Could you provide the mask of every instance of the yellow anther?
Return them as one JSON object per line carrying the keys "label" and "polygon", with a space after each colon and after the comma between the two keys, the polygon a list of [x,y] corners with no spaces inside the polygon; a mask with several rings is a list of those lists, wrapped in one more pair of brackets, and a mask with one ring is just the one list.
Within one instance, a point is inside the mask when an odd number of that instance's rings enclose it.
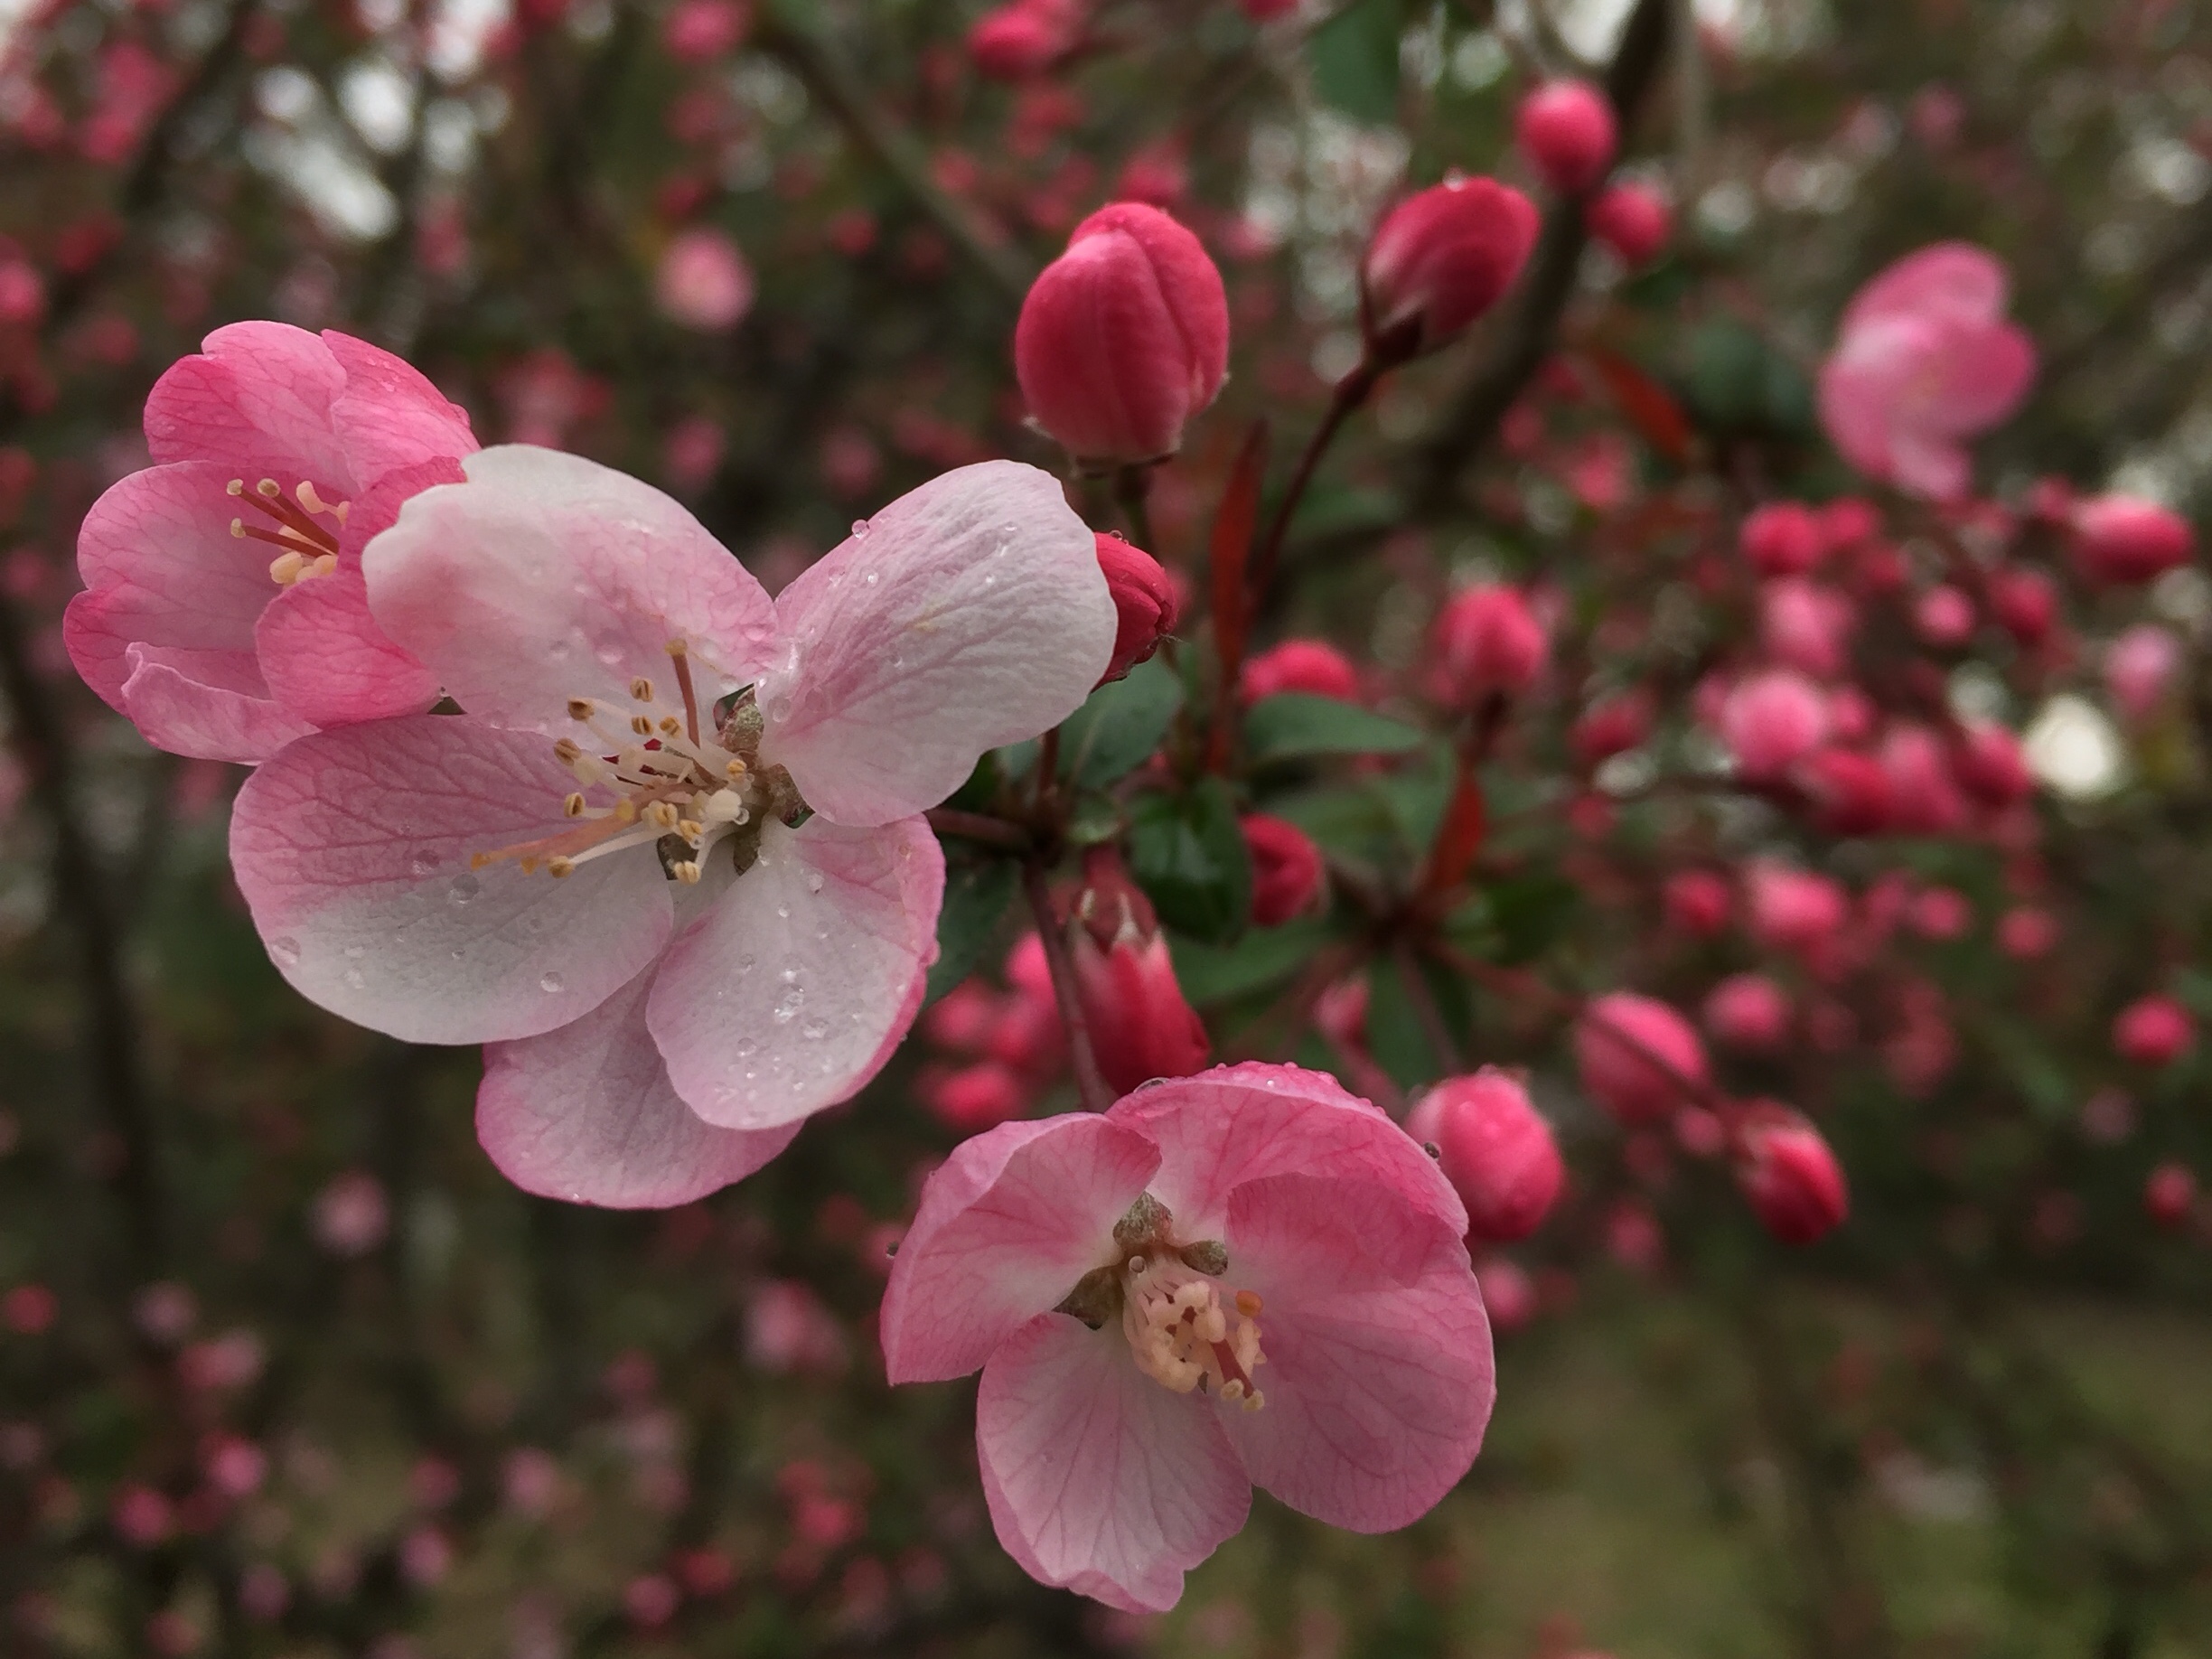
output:
{"label": "yellow anther", "polygon": [[546,867],[549,876],[557,879],[567,876],[572,874],[576,867],[573,859],[561,856],[555,856],[548,860]]}
{"label": "yellow anther", "polygon": [[572,765],[582,757],[583,750],[571,739],[565,737],[557,742],[555,748],[556,758],[564,765]]}
{"label": "yellow anther", "polygon": [[586,698],[578,697],[570,698],[567,703],[567,713],[572,719],[580,722],[587,721],[593,717],[594,706],[592,700]]}
{"label": "yellow anther", "polygon": [[534,874],[540,860],[534,855],[525,855],[519,859],[519,867],[524,875]]}
{"label": "yellow anther", "polygon": [[226,492],[232,497],[238,497],[242,495],[244,486],[242,479],[234,478],[229,482],[226,487]]}
{"label": "yellow anther", "polygon": [[680,861],[672,866],[672,871],[678,880],[686,885],[695,885],[701,879],[701,867],[696,861]]}
{"label": "yellow anther", "polygon": [[704,825],[695,820],[679,820],[676,831],[696,848],[703,840],[705,833]]}
{"label": "yellow anther", "polygon": [[745,761],[738,758],[733,758],[726,763],[724,769],[726,776],[734,783],[743,779],[749,770]]}
{"label": "yellow anther", "polygon": [[650,679],[643,677],[633,678],[629,687],[630,695],[635,701],[651,704],[653,700],[653,688]]}
{"label": "yellow anther", "polygon": [[638,814],[638,810],[634,801],[626,797],[617,801],[614,810],[615,820],[619,822],[626,824],[634,820]]}
{"label": "yellow anther", "polygon": [[1246,1318],[1256,1318],[1262,1310],[1262,1300],[1258,1293],[1246,1289],[1242,1289],[1235,1292],[1234,1304],[1239,1313]]}
{"label": "yellow anther", "polygon": [[564,801],[564,814],[569,818],[577,818],[583,815],[586,804],[585,796],[580,792],[571,792]]}
{"label": "yellow anther", "polygon": [[658,728],[663,736],[671,738],[681,734],[683,728],[681,721],[672,716],[664,716],[658,723]]}
{"label": "yellow anther", "polygon": [[673,830],[680,820],[677,811],[670,803],[664,801],[654,801],[646,808],[643,815],[647,822],[665,830]]}
{"label": "yellow anther", "polygon": [[491,855],[481,851],[472,853],[469,862],[470,869],[474,870],[485,867],[493,861]]}
{"label": "yellow anther", "polygon": [[288,586],[297,582],[305,572],[308,561],[296,552],[287,552],[278,556],[268,567],[268,573],[272,580],[281,586]]}
{"label": "yellow anther", "polygon": [[630,724],[631,729],[637,735],[642,736],[650,736],[654,728],[650,717],[642,715],[633,716]]}
{"label": "yellow anther", "polygon": [[683,639],[677,639],[668,642],[664,648],[667,655],[673,659],[680,659],[688,655],[688,648]]}
{"label": "yellow anther", "polygon": [[262,478],[256,486],[257,492],[265,498],[274,499],[281,493],[280,488],[273,479]]}
{"label": "yellow anther", "polygon": [[301,572],[301,576],[327,576],[335,570],[337,564],[336,555],[327,553],[316,557],[308,567]]}

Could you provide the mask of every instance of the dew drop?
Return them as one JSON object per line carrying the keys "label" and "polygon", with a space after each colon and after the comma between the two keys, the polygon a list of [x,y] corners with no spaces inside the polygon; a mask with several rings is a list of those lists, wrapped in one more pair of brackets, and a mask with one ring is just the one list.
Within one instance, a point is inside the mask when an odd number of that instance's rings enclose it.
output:
{"label": "dew drop", "polygon": [[365,977],[359,969],[351,969],[346,970],[342,976],[342,981],[347,988],[357,991],[365,988]]}
{"label": "dew drop", "polygon": [[558,993],[564,989],[564,981],[561,975],[557,972],[548,972],[540,978],[539,984],[541,990],[548,994]]}
{"label": "dew drop", "polygon": [[786,993],[779,1001],[773,1010],[772,1017],[778,1025],[787,1025],[799,1015],[804,1005],[804,994],[801,989],[794,989]]}
{"label": "dew drop", "polygon": [[269,942],[268,950],[272,958],[279,966],[287,967],[296,964],[300,959],[301,950],[297,941],[286,935]]}
{"label": "dew drop", "polygon": [[788,903],[780,903],[776,908],[776,913],[779,919],[789,919],[792,914],[792,909]]}
{"label": "dew drop", "polygon": [[417,878],[428,876],[437,867],[441,860],[435,851],[427,848],[417,849],[411,855],[409,866],[411,875]]}
{"label": "dew drop", "polygon": [[825,885],[825,877],[820,872],[808,872],[805,884],[809,893],[818,894],[822,891]]}
{"label": "dew drop", "polygon": [[456,906],[468,904],[481,892],[481,882],[474,875],[464,874],[455,878],[448,887],[448,901]]}
{"label": "dew drop", "polygon": [[879,573],[871,569],[864,576],[865,583],[869,586],[876,586],[879,579]]}
{"label": "dew drop", "polygon": [[809,1020],[801,1026],[801,1037],[809,1041],[820,1041],[826,1037],[830,1028],[827,1021],[817,1018]]}
{"label": "dew drop", "polygon": [[779,978],[781,982],[787,985],[795,984],[800,977],[800,971],[795,968],[788,967],[780,971]]}
{"label": "dew drop", "polygon": [[621,661],[622,653],[618,647],[611,642],[599,646],[595,654],[597,660],[602,665],[610,668],[618,666]]}
{"label": "dew drop", "polygon": [[366,955],[366,947],[359,943],[352,943],[345,946],[342,954],[348,961],[359,961]]}
{"label": "dew drop", "polygon": [[869,521],[866,519],[853,521],[850,527],[850,534],[854,539],[864,539],[870,532],[872,527]]}
{"label": "dew drop", "polygon": [[740,974],[749,974],[755,966],[756,959],[751,953],[740,956],[737,966]]}
{"label": "dew drop", "polygon": [[750,1036],[739,1037],[735,1045],[735,1051],[739,1057],[749,1057],[757,1052],[759,1046],[756,1039]]}

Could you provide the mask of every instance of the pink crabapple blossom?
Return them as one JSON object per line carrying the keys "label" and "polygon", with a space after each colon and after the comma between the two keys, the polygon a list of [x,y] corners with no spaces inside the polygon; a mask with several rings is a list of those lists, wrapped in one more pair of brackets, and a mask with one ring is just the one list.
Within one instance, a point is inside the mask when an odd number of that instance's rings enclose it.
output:
{"label": "pink crabapple blossom", "polygon": [[1584,1092],[1625,1126],[1635,1127],[1660,1121],[1679,1106],[1694,1101],[1708,1086],[1709,1073],[1704,1048],[1691,1026],[1668,1005],[1631,992],[1612,992],[1591,1000],[1574,1028],[1574,1051]]}
{"label": "pink crabapple blossom", "polygon": [[1052,726],[1083,702],[1106,663],[1115,624],[1091,538],[1049,475],[1008,461],[948,473],[890,504],[773,600],[682,507],[648,484],[560,452],[508,445],[469,457],[465,480],[417,495],[363,558],[379,624],[435,670],[465,715],[387,719],[301,738],[262,766],[239,792],[230,834],[237,880],[277,969],[310,1001],[411,1042],[488,1045],[476,1126],[492,1161],[526,1190],[612,1205],[686,1202],[749,1173],[787,1143],[804,1117],[848,1096],[879,1069],[917,1012],[942,886],[942,856],[919,813],[959,786],[982,751]]}
{"label": "pink crabapple blossom", "polygon": [[1243,1524],[1252,1485],[1320,1521],[1369,1533],[1403,1527],[1430,1509],[1467,1470],[1479,1448],[1495,1392],[1489,1329],[1464,1242],[1467,1214],[1436,1164],[1383,1113],[1325,1076],[1286,1065],[1243,1064],[1129,1093],[1110,1110],[1005,1125],[960,1145],[931,1178],[893,1266],[880,1328],[891,1382],[951,1380],[981,1368],[977,1439],[984,1491],[998,1540],[1030,1575],[1128,1610],[1165,1610],[1180,1598],[1184,1575]]}
{"label": "pink crabapple blossom", "polygon": [[1470,1076],[1447,1078],[1423,1095],[1406,1118],[1407,1134],[1438,1148],[1440,1166],[1467,1210],[1471,1241],[1502,1243],[1525,1238],[1540,1226],[1564,1188],[1566,1170],[1550,1124],[1532,1105],[1525,1086],[1505,1072],[1489,1066]]}
{"label": "pink crabapple blossom", "polygon": [[262,321],[220,328],[161,377],[145,406],[145,434],[155,465],[121,479],[95,503],[79,535],[78,563],[86,588],[70,603],[63,631],[70,659],[86,683],[156,746],[195,758],[256,763],[316,728],[427,710],[437,699],[437,677],[380,628],[370,613],[361,550],[415,491],[460,478],[459,460],[477,450],[466,417],[408,364],[360,340]]}

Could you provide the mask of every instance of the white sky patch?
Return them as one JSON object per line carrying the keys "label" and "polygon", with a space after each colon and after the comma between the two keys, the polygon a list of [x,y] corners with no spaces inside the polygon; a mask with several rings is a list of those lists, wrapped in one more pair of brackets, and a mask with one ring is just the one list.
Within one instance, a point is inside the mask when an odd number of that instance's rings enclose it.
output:
{"label": "white sky patch", "polygon": [[472,78],[482,66],[485,46],[491,35],[511,18],[511,0],[439,0],[430,25],[426,59],[430,70],[445,84],[457,84]]}
{"label": "white sky patch", "polygon": [[415,89],[409,80],[388,58],[377,55],[358,60],[342,70],[337,85],[338,101],[356,132],[371,149],[382,155],[395,155],[404,148],[415,127]]}
{"label": "white sky patch", "polygon": [[2052,698],[2022,734],[2026,758],[2036,777],[2057,795],[2071,801],[2091,801],[2111,794],[2124,782],[2126,768],[2122,741],[2110,720],[2095,705],[2080,696],[2069,693]]}

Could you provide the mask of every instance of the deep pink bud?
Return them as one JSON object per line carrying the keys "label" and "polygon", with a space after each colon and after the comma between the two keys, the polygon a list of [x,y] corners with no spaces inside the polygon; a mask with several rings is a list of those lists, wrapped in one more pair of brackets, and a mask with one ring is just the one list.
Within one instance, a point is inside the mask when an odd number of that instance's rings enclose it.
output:
{"label": "deep pink bud", "polygon": [[1162,211],[1142,203],[1124,202],[1104,208],[1077,225],[1065,252],[1037,277],[1024,303],[1014,336],[1017,376],[1034,418],[1073,455],[1091,463],[1127,464],[1158,461],[1179,449],[1186,422],[1214,401],[1226,371],[1229,330],[1226,297],[1220,274],[1195,235]]}
{"label": "deep pink bud", "polygon": [[1586,767],[1639,746],[1649,734],[1653,717],[1652,698],[1639,688],[1605,696],[1591,704],[1575,723],[1570,736],[1577,757]]}
{"label": "deep pink bud", "polygon": [[1801,577],[1781,577],[1764,584],[1760,595],[1760,639],[1767,654],[1777,664],[1820,679],[1840,674],[1847,663],[1850,637],[1857,623],[1856,607],[1845,595]]}
{"label": "deep pink bud", "polygon": [[44,315],[46,302],[45,282],[35,267],[20,259],[0,260],[0,326],[26,326],[37,323]]}
{"label": "deep pink bud", "polygon": [[2115,584],[2142,584],[2192,560],[2196,552],[2193,528],[2179,515],[2153,501],[2120,495],[2105,495],[2082,501],[2074,508],[2072,525],[2075,557],[2083,575],[2094,581]]}
{"label": "deep pink bud", "polygon": [[1692,1103],[1707,1084],[1708,1072],[1703,1046],[1688,1023],[1668,1005],[1633,993],[1615,992],[1596,998],[1586,1008],[1575,1029],[1574,1045],[1583,1091],[1624,1124],[1631,1127],[1662,1120],[1681,1104]]}
{"label": "deep pink bud", "polygon": [[1504,1257],[1489,1256],[1475,1263],[1475,1273],[1493,1332],[1504,1334],[1521,1329],[1532,1321],[1542,1306],[1535,1283],[1523,1268]]}
{"label": "deep pink bud", "polygon": [[1828,502],[1819,514],[1827,551],[1845,551],[1872,539],[1882,529],[1882,518],[1873,503],[1861,497],[1841,497]]}
{"label": "deep pink bud", "polygon": [[670,55],[684,62],[702,62],[725,55],[744,41],[751,21],[749,9],[736,0],[681,0],[663,18],[661,41]]}
{"label": "deep pink bud", "polygon": [[1540,222],[1535,207],[1521,192],[1488,178],[1477,177],[1430,187],[1398,202],[1382,219],[1368,246],[1362,267],[1363,319],[1373,355],[1380,361],[1396,362],[1448,342],[1491,308],[1515,281],[1536,239]]}
{"label": "deep pink bud", "polygon": [[1999,921],[1996,936],[1999,947],[2007,956],[2018,961],[2034,960],[2048,953],[2058,939],[2058,924],[2049,912],[2031,906],[2020,906],[2008,911]]}
{"label": "deep pink bud", "polygon": [[1828,539],[1819,514],[1801,502],[1784,501],[1764,504],[1744,518],[1739,532],[1739,548],[1757,573],[1768,576],[1802,575],[1813,568],[1825,553]]}
{"label": "deep pink bud", "polygon": [[1625,265],[1633,269],[1651,262],[1664,250],[1673,234],[1672,212],[1664,197],[1653,187],[1635,183],[1621,183],[1607,187],[1594,199],[1586,211],[1586,221],[1592,236],[1613,251]]}
{"label": "deep pink bud", "polygon": [[1888,827],[1891,815],[1891,786],[1889,774],[1874,757],[1848,749],[1826,748],[1809,755],[1792,774],[1813,805],[1814,822],[1824,833],[1841,838],[1877,834]]}
{"label": "deep pink bud", "polygon": [[1099,1070],[1117,1093],[1126,1093],[1152,1078],[1188,1075],[1204,1064],[1211,1045],[1204,1026],[1182,994],[1165,938],[1159,933],[1148,902],[1124,873],[1111,849],[1093,848],[1086,862],[1083,888],[1078,898],[1070,932],[1074,979]]}
{"label": "deep pink bud", "polygon": [[2018,738],[2008,729],[1992,722],[1964,722],[1954,733],[1949,756],[1953,775],[1966,792],[1987,806],[2002,809],[2024,800],[2035,792],[2035,779]]}
{"label": "deep pink bud", "polygon": [[1776,670],[1748,676],[1730,691],[1721,710],[1720,735],[1736,760],[1739,773],[1748,782],[1760,783],[1776,781],[1795,763],[1819,746],[1828,735],[1827,705],[1818,688],[1801,675],[1789,670]]}
{"label": "deep pink bud", "polygon": [[1760,973],[1741,973],[1721,980],[1709,995],[1702,1008],[1702,1020],[1707,1031],[1722,1045],[1743,1053],[1762,1054],[1776,1051],[1787,1036],[1791,1010],[1787,994],[1773,979]]}
{"label": "deep pink bud", "polygon": [[2048,640],[2057,619],[2057,595],[2050,579],[2039,571],[2015,568],[2002,571],[1992,577],[1988,585],[1990,605],[1996,622],[2020,644],[2032,647]]}
{"label": "deep pink bud", "polygon": [[1879,757],[1890,783],[1891,829],[1897,832],[1943,835],[1957,831],[1970,817],[1970,807],[1953,773],[1946,748],[1936,733],[1922,726],[1905,722],[1892,726],[1883,738]]}
{"label": "deep pink bud", "polygon": [[1096,536],[1097,557],[1117,612],[1118,623],[1112,655],[1102,681],[1122,679],[1133,666],[1150,658],[1162,636],[1171,632],[1176,623],[1177,603],[1174,584],[1162,566],[1148,554],[1119,537],[1101,533]]}
{"label": "deep pink bud", "polygon": [[1564,1183],[1565,1169],[1550,1125],[1532,1107],[1523,1086],[1502,1071],[1487,1067],[1474,1076],[1446,1079],[1425,1095],[1407,1120],[1408,1133],[1439,1148],[1441,1168],[1464,1202],[1469,1217],[1469,1239],[1506,1243],[1532,1233],[1553,1206]]}
{"label": "deep pink bud", "polygon": [[1920,597],[1914,607],[1914,631],[1926,644],[1940,649],[1954,649],[1964,645],[1972,637],[1975,623],[1973,605],[1966,595],[1956,587],[1945,585],[1934,587]]}
{"label": "deep pink bud", "polygon": [[1324,873],[1321,851],[1304,831],[1283,819],[1256,813],[1243,816],[1240,825],[1251,858],[1252,869],[1251,921],[1264,928],[1278,925],[1308,910],[1318,895]]}
{"label": "deep pink bud", "polygon": [[1512,587],[1485,585],[1461,591],[1446,605],[1433,627],[1431,687],[1439,700],[1457,708],[1473,709],[1494,695],[1513,696],[1527,689],[1547,664],[1549,642],[1522,594]]}
{"label": "deep pink bud", "polygon": [[1273,695],[1295,692],[1349,702],[1360,701],[1358,670],[1343,652],[1324,641],[1293,638],[1247,660],[1241,672],[1239,688],[1242,699],[1248,704]]}
{"label": "deep pink bud", "polygon": [[2167,1162],[2154,1168],[2146,1179],[2143,1195],[2144,1211],[2151,1220],[2161,1228],[2177,1229],[2187,1223],[2194,1209],[2199,1190],[2198,1179],[2189,1167],[2177,1162]]}
{"label": "deep pink bud", "polygon": [[1082,25],[1080,11],[1071,0],[1012,0],[979,18],[966,39],[970,58],[979,73],[993,79],[1015,81],[1043,73],[1074,46]]}
{"label": "deep pink bud", "polygon": [[1549,186],[1562,194],[1579,195],[1599,183],[1610,168],[1618,145],[1617,124],[1610,103],[1599,89],[1582,80],[1554,80],[1534,89],[1522,100],[1515,117],[1516,140],[1523,154]]}
{"label": "deep pink bud", "polygon": [[1747,929],[1757,942],[1768,949],[1803,952],[1818,950],[1842,929],[1849,914],[1849,900],[1843,889],[1830,878],[1771,860],[1754,864],[1746,875]]}
{"label": "deep pink bud", "polygon": [[2104,676],[2107,690],[2118,709],[2132,724],[2144,723],[2160,709],[2182,667],[2184,652],[2180,641],[2169,630],[2151,623],[2140,623],[2125,631],[2107,648],[2104,661]]}
{"label": "deep pink bud", "polygon": [[1789,1244],[1807,1244],[1840,1225],[1850,1211],[1844,1176],[1831,1148],[1816,1129],[1800,1115],[1777,1106],[1761,1109],[1742,1129],[1736,1167],[1738,1184],[1762,1224],[1777,1239]]}
{"label": "deep pink bud", "polygon": [[977,1134],[1022,1114],[1029,1103],[1026,1092],[1019,1080],[1005,1065],[989,1061],[925,1077],[916,1089],[924,1105],[947,1128],[962,1136]]}
{"label": "deep pink bud", "polygon": [[749,312],[755,297],[755,282],[750,267],[734,240],[718,230],[702,227],[682,231],[669,243],[656,273],[655,291],[658,305],[668,317],[684,327],[705,333],[719,333],[735,326]]}
{"label": "deep pink bud", "polygon": [[1665,885],[1664,899],[1667,925],[1695,938],[1717,937],[1727,926],[1733,904],[1730,885],[1720,874],[1706,870],[1685,870],[1673,875]]}
{"label": "deep pink bud", "polygon": [[2120,1056],[2133,1063],[2156,1067],[2167,1066],[2191,1048],[2195,1039],[2194,1020],[2188,1011],[2173,998],[2155,994],[2142,998],[2123,1009],[2114,1020],[2112,1033],[2114,1048]]}

